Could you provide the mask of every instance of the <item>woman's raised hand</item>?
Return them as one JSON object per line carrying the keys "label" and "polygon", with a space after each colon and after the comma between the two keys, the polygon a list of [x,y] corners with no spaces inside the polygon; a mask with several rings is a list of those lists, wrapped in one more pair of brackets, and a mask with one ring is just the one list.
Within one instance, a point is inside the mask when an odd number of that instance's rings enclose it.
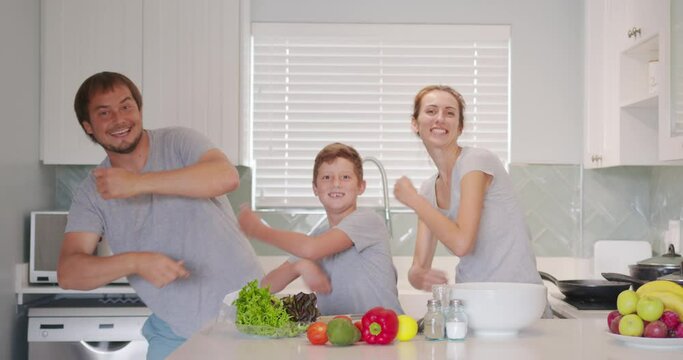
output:
{"label": "woman's raised hand", "polygon": [[412,208],[412,204],[413,200],[420,196],[409,178],[403,176],[397,180],[394,187],[394,194],[397,200],[406,205]]}

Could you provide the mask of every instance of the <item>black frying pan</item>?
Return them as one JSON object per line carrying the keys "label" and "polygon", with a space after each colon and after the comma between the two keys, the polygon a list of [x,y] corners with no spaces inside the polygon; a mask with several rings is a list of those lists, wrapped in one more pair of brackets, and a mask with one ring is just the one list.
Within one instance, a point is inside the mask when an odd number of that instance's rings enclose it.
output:
{"label": "black frying pan", "polygon": [[592,302],[612,302],[616,303],[616,299],[621,292],[630,288],[631,283],[627,282],[620,282],[597,279],[575,280],[559,280],[547,273],[539,271],[541,278],[553,282],[558,288],[567,298]]}

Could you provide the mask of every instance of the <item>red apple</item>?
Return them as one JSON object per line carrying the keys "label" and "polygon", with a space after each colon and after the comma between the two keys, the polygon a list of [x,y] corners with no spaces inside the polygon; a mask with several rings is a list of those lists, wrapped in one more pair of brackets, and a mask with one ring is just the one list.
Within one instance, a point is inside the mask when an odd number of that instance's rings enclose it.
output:
{"label": "red apple", "polygon": [[667,337],[668,333],[668,329],[666,325],[661,320],[657,320],[649,323],[645,328],[643,334],[644,337],[653,338],[663,338]]}
{"label": "red apple", "polygon": [[618,316],[620,316],[620,314],[618,310],[614,310],[609,313],[607,317],[608,328],[611,327],[611,324],[614,319]]}
{"label": "red apple", "polygon": [[665,310],[662,315],[660,319],[663,323],[664,322],[668,329],[672,330],[676,329],[676,328],[680,322],[680,320],[679,315],[675,312],[669,310]]}
{"label": "red apple", "polygon": [[618,315],[612,320],[609,326],[611,332],[615,334],[620,334],[619,329],[619,324],[622,318],[622,315]]}
{"label": "red apple", "polygon": [[683,338],[683,322],[681,323],[679,323],[675,330],[675,337],[678,338]]}

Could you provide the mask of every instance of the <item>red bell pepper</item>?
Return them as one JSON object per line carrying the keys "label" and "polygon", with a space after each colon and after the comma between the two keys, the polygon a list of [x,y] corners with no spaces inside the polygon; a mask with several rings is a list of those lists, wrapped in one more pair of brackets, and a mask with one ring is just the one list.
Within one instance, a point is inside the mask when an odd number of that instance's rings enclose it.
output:
{"label": "red bell pepper", "polygon": [[398,319],[397,315],[393,310],[380,307],[375,307],[366,312],[362,318],[362,339],[369,344],[390,344],[395,338],[398,331]]}

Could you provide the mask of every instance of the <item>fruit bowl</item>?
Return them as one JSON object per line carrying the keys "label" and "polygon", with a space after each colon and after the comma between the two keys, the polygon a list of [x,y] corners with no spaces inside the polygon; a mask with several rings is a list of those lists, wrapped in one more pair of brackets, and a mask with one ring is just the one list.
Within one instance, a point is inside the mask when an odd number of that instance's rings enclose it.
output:
{"label": "fruit bowl", "polygon": [[608,336],[627,345],[635,347],[650,348],[683,348],[683,338],[650,338],[644,337],[626,336],[610,333],[612,332],[607,332]]}
{"label": "fruit bowl", "polygon": [[468,327],[477,336],[514,336],[522,329],[532,324],[543,315],[547,302],[547,290],[545,286],[539,284],[492,282],[472,282],[455,284],[451,294],[451,299],[461,299],[464,304],[465,311],[468,316]]}

